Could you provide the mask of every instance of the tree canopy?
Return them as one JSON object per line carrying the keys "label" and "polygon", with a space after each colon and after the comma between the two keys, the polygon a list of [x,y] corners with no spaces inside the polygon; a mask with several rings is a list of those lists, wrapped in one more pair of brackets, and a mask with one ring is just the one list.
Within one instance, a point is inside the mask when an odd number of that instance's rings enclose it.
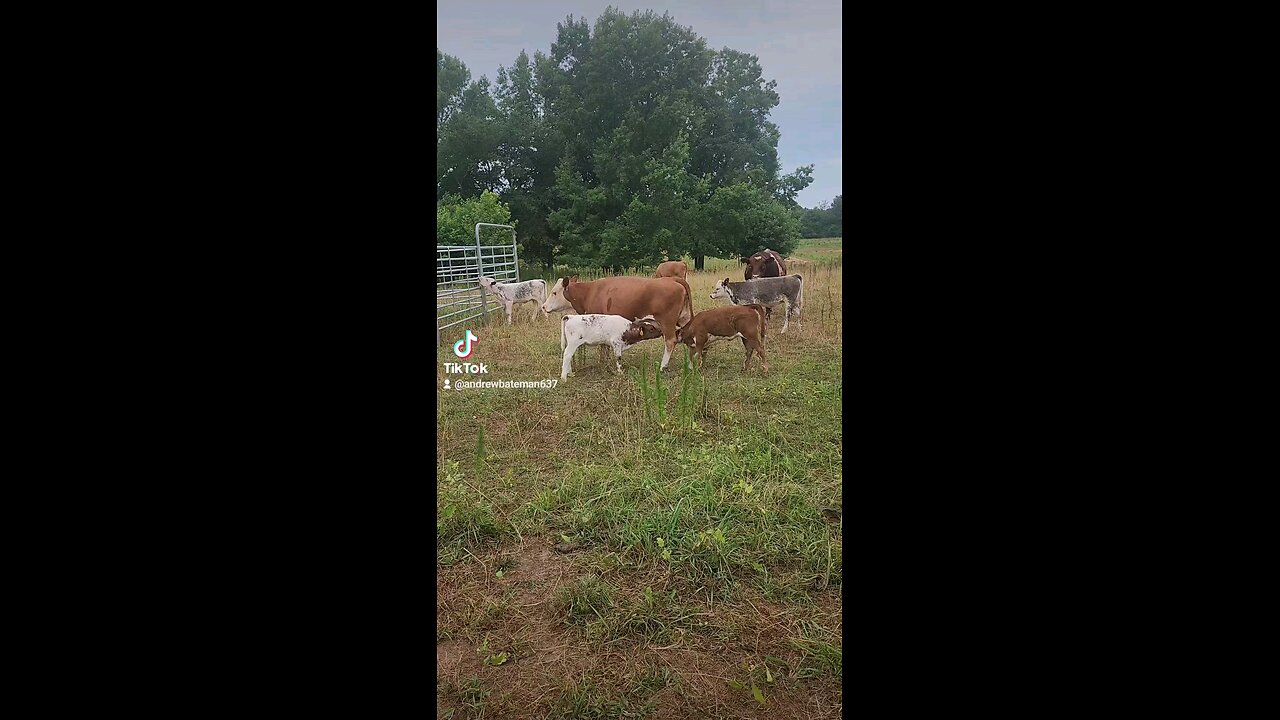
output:
{"label": "tree canopy", "polygon": [[767,118],[779,102],[775,81],[767,80],[756,56],[728,48],[714,51],[691,29],[650,11],[627,14],[610,7],[593,24],[570,16],[559,25],[549,53],[520,53],[510,67],[501,67],[492,86],[484,76],[474,82],[461,61],[437,51],[438,144],[437,202],[449,194],[477,198],[485,190],[497,193],[519,225],[523,259],[621,270],[691,254],[699,265],[706,254],[748,254],[766,246],[784,253],[794,245],[802,227],[794,197],[812,182],[812,165],[782,174],[777,153],[779,129]]}

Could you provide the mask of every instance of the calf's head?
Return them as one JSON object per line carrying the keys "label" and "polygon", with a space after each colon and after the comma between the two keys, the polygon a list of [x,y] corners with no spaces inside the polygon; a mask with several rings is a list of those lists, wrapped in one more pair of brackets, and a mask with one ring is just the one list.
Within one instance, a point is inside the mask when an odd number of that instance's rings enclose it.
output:
{"label": "calf's head", "polygon": [[732,299],[728,288],[729,278],[725,278],[724,280],[720,281],[710,295],[710,299]]}
{"label": "calf's head", "polygon": [[622,334],[622,340],[628,344],[634,344],[644,340],[663,337],[662,326],[651,314],[632,322]]}

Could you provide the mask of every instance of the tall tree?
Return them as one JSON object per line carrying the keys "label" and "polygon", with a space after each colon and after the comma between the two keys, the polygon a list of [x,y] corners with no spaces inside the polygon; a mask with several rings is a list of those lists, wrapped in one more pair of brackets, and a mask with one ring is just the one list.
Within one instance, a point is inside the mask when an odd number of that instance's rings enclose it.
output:
{"label": "tall tree", "polygon": [[[521,226],[525,260],[558,261],[617,270],[690,254],[701,269],[706,256],[774,234],[766,244],[780,251],[799,225],[787,209],[812,181],[812,165],[782,175],[777,154],[779,130],[768,118],[779,101],[775,82],[766,80],[757,56],[727,48],[715,52],[691,29],[650,11],[626,14],[610,6],[593,23],[570,16],[559,26],[549,54],[519,55],[510,67],[500,68],[492,98],[485,79],[471,83],[464,67],[438,52],[438,121],[442,128],[438,159],[438,199],[448,192],[473,197],[483,189],[498,189]],[[739,222],[734,239],[706,221],[717,214]],[[764,226],[748,228],[740,222],[745,217]]]}
{"label": "tall tree", "polygon": [[438,112],[437,147],[437,201],[450,194],[473,198],[485,189],[497,189],[500,178],[498,167],[497,147],[501,133],[498,110],[491,95],[487,78],[468,83],[469,73],[463,63],[438,51],[437,82]]}
{"label": "tall tree", "polygon": [[547,219],[551,207],[548,196],[554,181],[555,166],[559,156],[556,144],[544,121],[543,99],[536,89],[536,64],[522,51],[509,69],[500,67],[495,85],[495,98],[502,120],[502,136],[497,149],[498,161],[502,177],[502,198],[510,204],[513,217],[519,221],[521,228],[522,259],[526,262],[539,262],[548,267],[554,262],[554,241]]}

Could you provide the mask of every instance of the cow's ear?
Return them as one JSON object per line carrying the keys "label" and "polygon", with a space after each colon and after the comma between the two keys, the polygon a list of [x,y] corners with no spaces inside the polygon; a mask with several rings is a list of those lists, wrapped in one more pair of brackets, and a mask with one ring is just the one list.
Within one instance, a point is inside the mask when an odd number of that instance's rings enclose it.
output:
{"label": "cow's ear", "polygon": [[574,283],[579,282],[579,277],[576,275],[574,275],[569,278],[568,283]]}
{"label": "cow's ear", "polygon": [[727,284],[730,282],[730,278],[726,277],[723,282],[726,284]]}
{"label": "cow's ear", "polygon": [[742,263],[748,263],[750,259],[747,257],[740,257],[739,262]]}

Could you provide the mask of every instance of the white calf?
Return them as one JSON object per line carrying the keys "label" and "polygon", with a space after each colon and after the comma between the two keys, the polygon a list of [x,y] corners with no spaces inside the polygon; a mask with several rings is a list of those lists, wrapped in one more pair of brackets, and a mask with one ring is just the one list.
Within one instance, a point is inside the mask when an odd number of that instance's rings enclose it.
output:
{"label": "white calf", "polygon": [[562,373],[561,380],[566,380],[570,370],[572,357],[578,348],[584,345],[608,346],[613,347],[618,374],[622,371],[620,359],[624,350],[644,340],[663,336],[662,330],[651,315],[633,322],[622,316],[599,314],[583,314],[579,315],[565,315],[562,319],[561,348],[563,352]]}
{"label": "white calf", "polygon": [[520,282],[497,283],[490,278],[482,277],[479,281],[480,286],[493,295],[504,305],[509,325],[512,321],[513,305],[528,302],[536,302],[535,316],[547,317],[547,312],[541,308],[546,299],[546,289],[545,280],[537,279]]}

